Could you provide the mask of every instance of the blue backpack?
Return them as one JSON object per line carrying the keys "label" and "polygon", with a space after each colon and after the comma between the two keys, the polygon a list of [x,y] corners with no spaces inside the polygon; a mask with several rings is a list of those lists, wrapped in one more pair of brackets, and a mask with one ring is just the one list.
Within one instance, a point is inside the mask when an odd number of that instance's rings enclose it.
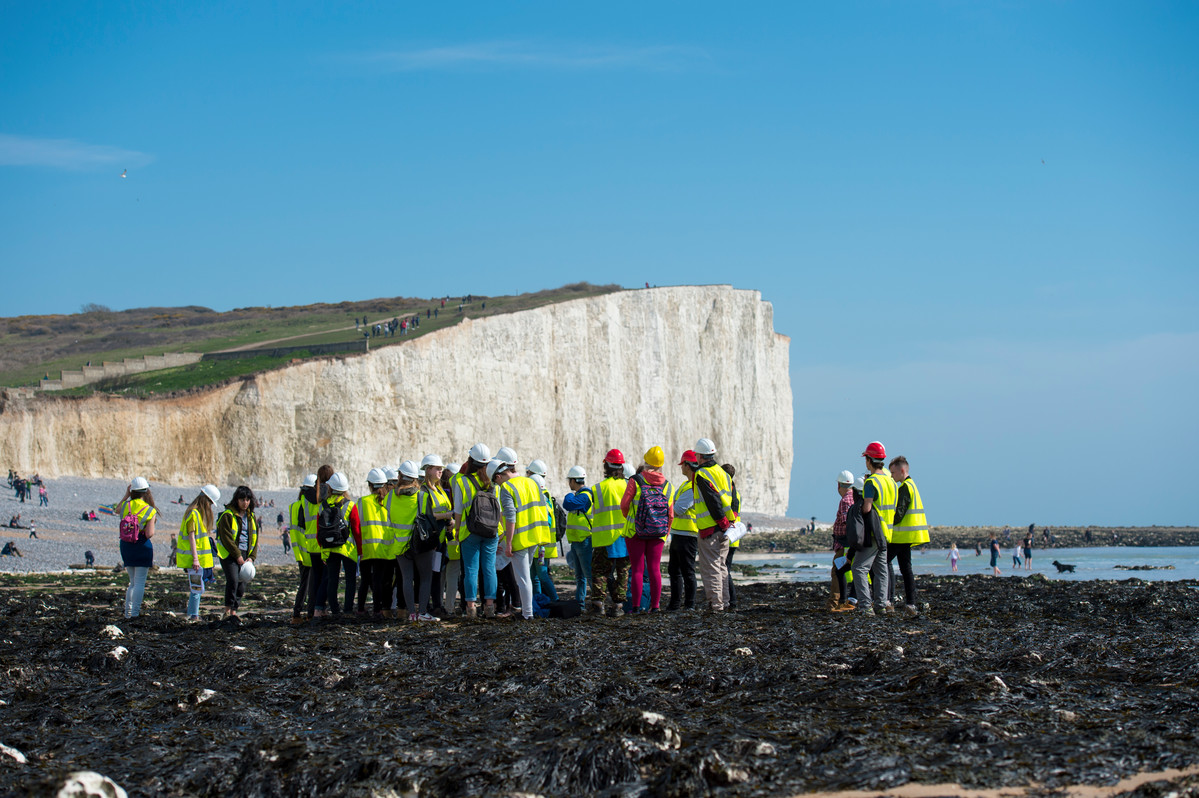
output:
{"label": "blue backpack", "polygon": [[643,538],[664,538],[669,532],[670,525],[669,510],[669,501],[661,486],[649,485],[642,475],[637,475],[635,479],[640,488],[640,493],[635,520],[635,536]]}

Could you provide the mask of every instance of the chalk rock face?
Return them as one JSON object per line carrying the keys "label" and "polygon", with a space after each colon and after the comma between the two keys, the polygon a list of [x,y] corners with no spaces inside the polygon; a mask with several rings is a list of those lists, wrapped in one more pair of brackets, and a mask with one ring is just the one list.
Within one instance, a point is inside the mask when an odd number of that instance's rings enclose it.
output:
{"label": "chalk rock face", "polygon": [[773,331],[772,308],[757,292],[722,286],[690,286],[626,291],[474,320],[366,354],[307,361],[190,396],[149,400],[111,397],[10,399],[0,411],[0,458],[23,471],[38,470],[42,475],[127,478],[137,475],[174,484],[212,482],[275,489],[298,486],[303,476],[326,462],[349,476],[354,494],[363,493],[368,469],[437,452],[448,462],[461,462],[474,442],[515,448],[522,466],[537,457],[548,463],[550,491],[559,496],[566,490],[565,471],[580,463],[595,482],[604,452],[616,446],[635,464],[650,445],[661,445],[667,453],[667,477],[679,480],[678,456],[701,436],[715,440],[719,461],[737,465],[737,483],[746,511],[785,513],[792,460],[792,398],[788,369],[789,339]]}

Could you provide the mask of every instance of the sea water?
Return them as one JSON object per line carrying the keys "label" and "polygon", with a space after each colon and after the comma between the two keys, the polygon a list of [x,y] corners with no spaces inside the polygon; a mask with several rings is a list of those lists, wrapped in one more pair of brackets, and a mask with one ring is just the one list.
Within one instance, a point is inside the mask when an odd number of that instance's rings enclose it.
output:
{"label": "sea water", "polygon": [[[1071,580],[1126,579],[1134,577],[1148,581],[1168,581],[1199,578],[1199,547],[1102,547],[1033,549],[1032,569],[1014,568],[1011,547],[1002,548],[999,564],[1001,576],[1026,576],[1036,573],[1051,579]],[[831,552],[790,554],[774,553],[737,554],[734,561],[763,568],[763,576],[777,574],[777,578],[791,581],[826,581],[833,557]],[[912,555],[913,568],[916,575],[948,575],[952,573],[947,549],[916,550]],[[989,549],[984,546],[981,555],[976,555],[973,548],[959,550],[958,574],[991,574]],[[1160,568],[1172,565],[1174,569],[1133,571],[1118,569],[1116,565],[1127,566],[1150,565]],[[1055,561],[1076,566],[1073,573],[1062,573],[1051,563]]]}

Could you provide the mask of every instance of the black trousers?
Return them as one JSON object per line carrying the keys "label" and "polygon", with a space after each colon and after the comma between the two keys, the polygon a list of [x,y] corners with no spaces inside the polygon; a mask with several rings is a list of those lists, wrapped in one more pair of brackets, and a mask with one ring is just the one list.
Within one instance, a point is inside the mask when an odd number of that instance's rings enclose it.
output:
{"label": "black trousers", "polygon": [[338,553],[330,553],[325,563],[324,578],[326,589],[326,599],[328,608],[332,614],[340,614],[343,610],[338,601],[338,590],[341,573],[344,569],[346,588],[345,593],[344,612],[352,613],[354,609],[355,593],[357,582],[357,562]]}
{"label": "black trousers", "polygon": [[497,573],[497,598],[496,605],[497,611],[506,611],[519,606],[520,598],[519,592],[515,577],[514,567],[510,563]]}
{"label": "black trousers", "polygon": [[674,610],[683,607],[689,609],[694,608],[697,584],[695,571],[698,553],[698,537],[675,534],[671,536],[669,551],[668,570],[670,586],[670,599],[667,609]]}
{"label": "black trousers", "polygon": [[848,547],[844,549],[844,556],[847,558],[845,563],[840,569],[834,566],[833,570],[838,584],[838,594],[842,602],[848,601],[847,584],[845,576],[852,568],[854,550]]}
{"label": "black trousers", "polygon": [[326,602],[324,577],[325,567],[319,552],[311,554],[311,565],[309,571],[309,583],[307,599],[307,616],[311,619],[316,608],[325,609]]}
{"label": "black trousers", "polygon": [[359,612],[365,612],[365,599],[368,589],[372,596],[372,611],[377,614],[385,610],[390,610],[396,564],[394,559],[387,558],[383,559],[365,559],[359,562],[361,584],[358,591],[358,598],[357,607]]}
{"label": "black trousers", "polygon": [[735,608],[736,594],[731,568],[737,548],[730,547],[727,554],[726,559],[727,576],[726,581],[726,591],[727,597],[726,602],[726,609],[730,610]]}
{"label": "black trousers", "polygon": [[225,579],[224,606],[235,611],[240,607],[240,599],[244,594],[244,583],[240,582],[239,577],[240,567],[234,557],[220,559],[221,566]]}
{"label": "black trousers", "polygon": [[915,605],[916,598],[915,580],[911,562],[911,544],[905,543],[892,543],[888,544],[889,595],[888,599],[894,603],[895,583],[895,575],[891,562],[897,559],[904,584],[905,603],[909,605]]}
{"label": "black trousers", "polygon": [[300,618],[306,608],[307,602],[307,598],[310,576],[311,567],[299,564],[299,574],[297,591],[293,611],[293,618]]}

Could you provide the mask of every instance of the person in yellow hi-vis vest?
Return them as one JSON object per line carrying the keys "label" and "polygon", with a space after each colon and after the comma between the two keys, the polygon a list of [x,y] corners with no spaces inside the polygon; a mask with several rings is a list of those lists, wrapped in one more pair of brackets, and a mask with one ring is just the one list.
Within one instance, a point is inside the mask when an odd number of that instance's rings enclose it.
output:
{"label": "person in yellow hi-vis vest", "polygon": [[494,459],[489,465],[489,475],[493,484],[497,485],[503,522],[502,527],[504,553],[511,560],[523,618],[532,620],[534,605],[531,568],[535,552],[547,533],[548,523],[547,509],[541,489],[532,478],[515,475],[508,463],[502,462],[493,470]]}
{"label": "person in yellow hi-vis vest", "polygon": [[[895,508],[893,516],[891,541],[888,545],[888,568],[892,559],[897,559],[903,580],[905,599],[903,614],[909,618],[917,616],[915,576],[911,564],[911,549],[930,542],[929,528],[921,495],[909,472],[909,463],[905,457],[897,456],[888,464],[892,479],[897,485]],[[893,572],[889,571],[892,603],[895,579]]]}
{"label": "person in yellow hi-vis vest", "polygon": [[619,449],[610,449],[603,460],[604,479],[590,487],[590,503],[592,555],[592,572],[595,590],[588,611],[593,614],[604,614],[607,604],[613,617],[621,617],[628,588],[628,572],[630,563],[623,534],[626,520],[619,507],[628,482],[624,477],[625,457]]}
{"label": "person in yellow hi-vis vest", "polygon": [[568,546],[567,562],[573,569],[576,580],[575,600],[582,610],[592,581],[592,570],[591,521],[589,515],[591,505],[590,493],[585,487],[587,475],[582,465],[576,465],[569,470],[567,476],[570,492],[565,495],[561,505],[566,513],[566,527],[565,534]]}
{"label": "person in yellow hi-vis vest", "polygon": [[290,505],[288,510],[289,516],[288,532],[291,542],[293,555],[295,556],[299,567],[299,579],[291,623],[296,626],[304,623],[310,584],[313,556],[307,538],[306,508],[308,504],[307,500],[313,497],[317,480],[316,474],[309,474],[304,479],[299,489],[297,500]]}
{"label": "person in yellow hi-vis vest", "polygon": [[695,519],[698,532],[700,569],[709,612],[724,612],[727,608],[728,597],[726,589],[728,577],[727,562],[729,543],[726,533],[737,515],[733,507],[732,485],[728,475],[716,462],[717,449],[711,439],[700,438],[694,448],[698,461],[698,468],[692,481]]}
{"label": "person in yellow hi-vis vest", "polygon": [[361,534],[362,552],[359,564],[359,586],[357,600],[357,612],[365,615],[365,601],[368,590],[372,596],[372,612],[376,619],[391,618],[392,585],[396,566],[391,551],[394,539],[394,531],[390,523],[391,492],[387,475],[381,468],[373,468],[368,472],[367,483],[370,492],[359,499],[357,505]]}
{"label": "person in yellow hi-vis vest", "polygon": [[[428,454],[421,461],[420,470],[422,474],[417,512],[429,514],[435,521],[439,538],[436,555],[433,560],[432,585],[429,611],[440,620],[448,617],[444,604],[445,590],[442,585],[442,580],[447,574],[448,555],[447,535],[452,513],[452,502],[442,486],[441,478],[445,468],[442,458],[435,454]],[[455,584],[451,596],[456,592],[458,575],[454,574]]]}
{"label": "person in yellow hi-vis vest", "polygon": [[[857,600],[856,611],[868,615],[894,613],[893,607],[887,599],[888,593],[887,547],[892,535],[891,524],[895,508],[896,485],[884,468],[886,453],[882,442],[875,441],[868,445],[862,455],[866,459],[867,473],[864,483],[864,497],[862,507],[862,517],[866,527],[867,547],[855,553],[852,572]],[[873,589],[873,607],[871,594]]]}
{"label": "person in yellow hi-vis vest", "polygon": [[220,498],[220,492],[214,485],[208,484],[203,487],[197,496],[184,511],[184,518],[180,528],[180,538],[182,542],[177,551],[176,564],[189,575],[189,594],[187,610],[187,618],[191,621],[200,621],[199,610],[204,587],[204,569],[213,567],[213,557],[209,535],[215,524],[213,508]]}
{"label": "person in yellow hi-vis vest", "polygon": [[670,582],[670,600],[665,610],[670,611],[694,610],[696,590],[696,564],[698,553],[698,531],[694,517],[693,479],[698,467],[698,458],[693,450],[689,449],[682,453],[679,463],[684,478],[674,489],[671,499],[673,510],[669,551],[668,573]]}
{"label": "person in yellow hi-vis vest", "polygon": [[565,533],[565,527],[558,529],[559,513],[556,502],[546,487],[547,467],[543,460],[535,459],[528,465],[525,475],[537,483],[543,495],[547,509],[548,524],[542,544],[538,547],[532,569],[533,590],[546,596],[551,600],[558,600],[558,595],[549,572],[550,562],[558,556],[558,539]]}
{"label": "person in yellow hi-vis vest", "polygon": [[[331,614],[352,613],[356,596],[357,566],[361,551],[361,537],[360,520],[356,503],[348,497],[349,480],[342,472],[336,472],[328,478],[329,495],[319,503],[318,514],[325,513],[331,521],[340,518],[349,528],[349,535],[340,546],[322,548],[325,566],[324,571],[325,597]],[[339,581],[344,570],[346,590],[343,610],[337,599]],[[318,544],[322,529],[318,522]]]}
{"label": "person in yellow hi-vis vest", "polygon": [[225,618],[236,618],[241,598],[244,594],[245,584],[240,578],[240,567],[248,561],[252,562],[257,558],[259,533],[258,520],[254,512],[257,506],[254,494],[248,486],[243,485],[237,487],[231,500],[220,515],[217,522],[217,550],[225,580]]}

